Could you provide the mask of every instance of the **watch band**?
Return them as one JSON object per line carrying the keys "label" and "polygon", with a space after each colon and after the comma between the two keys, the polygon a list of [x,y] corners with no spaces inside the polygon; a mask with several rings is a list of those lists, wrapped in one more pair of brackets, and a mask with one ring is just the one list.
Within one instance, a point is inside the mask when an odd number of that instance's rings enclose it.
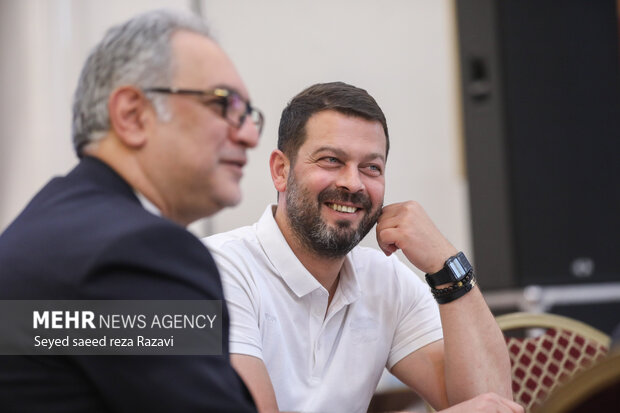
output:
{"label": "watch band", "polygon": [[440,285],[456,282],[463,279],[473,268],[462,251],[457,254],[447,259],[442,269],[434,274],[426,274],[425,278],[428,284],[433,288],[435,288]]}
{"label": "watch band", "polygon": [[438,304],[444,304],[449,303],[463,296],[473,289],[476,284],[476,280],[474,274],[472,269],[469,274],[461,281],[450,287],[443,289],[430,289],[435,299]]}

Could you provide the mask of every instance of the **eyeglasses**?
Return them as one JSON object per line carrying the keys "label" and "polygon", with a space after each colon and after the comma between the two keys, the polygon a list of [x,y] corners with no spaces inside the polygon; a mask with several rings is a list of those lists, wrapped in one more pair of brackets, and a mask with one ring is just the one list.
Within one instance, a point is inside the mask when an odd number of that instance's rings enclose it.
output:
{"label": "eyeglasses", "polygon": [[195,96],[205,99],[201,102],[206,105],[211,104],[215,104],[220,105],[222,109],[221,116],[230,124],[236,128],[240,128],[244,123],[248,116],[256,127],[260,136],[264,123],[264,117],[261,111],[255,108],[240,95],[236,92],[225,88],[217,88],[206,91],[171,88],[154,87],[142,89],[146,92]]}

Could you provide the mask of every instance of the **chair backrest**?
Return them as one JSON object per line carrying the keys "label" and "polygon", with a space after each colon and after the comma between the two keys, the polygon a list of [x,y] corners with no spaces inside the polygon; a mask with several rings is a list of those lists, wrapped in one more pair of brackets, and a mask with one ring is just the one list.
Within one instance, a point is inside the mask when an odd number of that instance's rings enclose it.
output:
{"label": "chair backrest", "polygon": [[[515,400],[525,408],[526,412],[530,412],[539,406],[558,385],[565,382],[577,373],[591,366],[609,352],[610,337],[598,330],[582,322],[558,315],[531,313],[513,313],[495,317],[505,336],[511,361],[512,373],[512,387]],[[526,334],[519,336],[513,334],[519,330]]]}
{"label": "chair backrest", "polygon": [[555,389],[536,411],[538,413],[572,413],[611,412],[620,410],[620,348],[616,348],[608,356],[601,359],[593,366],[577,374],[568,381]]}

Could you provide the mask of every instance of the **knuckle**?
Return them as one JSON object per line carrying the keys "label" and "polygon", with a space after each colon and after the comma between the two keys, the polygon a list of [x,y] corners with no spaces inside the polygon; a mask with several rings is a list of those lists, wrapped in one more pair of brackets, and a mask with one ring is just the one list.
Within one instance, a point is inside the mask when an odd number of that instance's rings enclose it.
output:
{"label": "knuckle", "polygon": [[411,200],[412,201],[407,201],[404,205],[404,207],[407,211],[414,212],[420,208],[418,207],[420,207],[418,202]]}

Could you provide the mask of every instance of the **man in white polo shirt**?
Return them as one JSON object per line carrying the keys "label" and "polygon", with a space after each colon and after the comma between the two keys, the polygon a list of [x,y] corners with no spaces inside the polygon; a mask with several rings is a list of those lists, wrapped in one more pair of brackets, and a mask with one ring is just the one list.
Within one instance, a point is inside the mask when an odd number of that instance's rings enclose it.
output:
{"label": "man in white polo shirt", "polygon": [[[297,95],[284,109],[279,130],[278,148],[271,153],[270,169],[278,197],[278,205],[270,205],[257,223],[208,238],[207,243],[220,269],[231,318],[230,347],[232,363],[249,388],[261,412],[291,411],[314,412],[365,412],[384,366],[438,409],[447,408],[452,412],[493,411],[520,412],[521,408],[511,400],[510,365],[503,337],[482,297],[467,259],[439,232],[418,203],[409,202],[383,206],[385,165],[389,146],[386,118],[373,98],[361,89],[338,82],[314,85]],[[392,253],[401,248],[408,260],[427,275],[431,290]],[[380,251],[356,246],[376,222]]]}

